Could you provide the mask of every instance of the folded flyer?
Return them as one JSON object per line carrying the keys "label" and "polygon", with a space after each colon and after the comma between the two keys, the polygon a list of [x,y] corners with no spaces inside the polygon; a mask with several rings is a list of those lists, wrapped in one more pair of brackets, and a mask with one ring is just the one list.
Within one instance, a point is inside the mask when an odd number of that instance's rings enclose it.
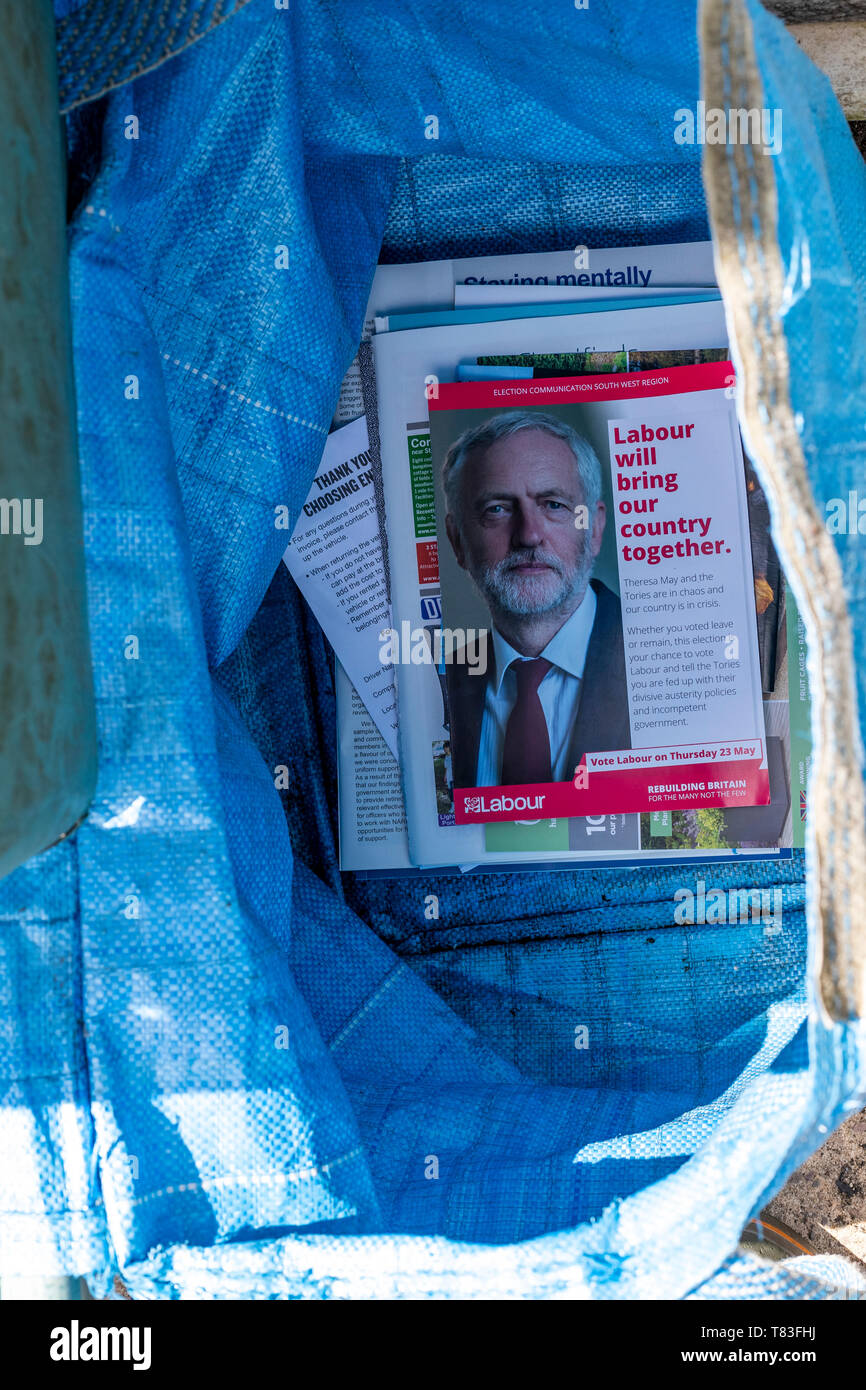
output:
{"label": "folded flyer", "polygon": [[378,658],[376,636],[389,617],[382,542],[373,492],[370,451],[365,417],[360,418],[328,435],[321,461],[282,558],[313,611],[341,663],[393,755],[397,756],[396,693],[393,672],[383,667]]}
{"label": "folded flyer", "polygon": [[753,807],[770,803],[744,465],[727,361],[668,370],[545,380],[443,384],[429,406],[443,625],[440,638],[450,716],[450,748],[456,825],[544,816],[593,816],[614,812],[669,811],[685,807]]}

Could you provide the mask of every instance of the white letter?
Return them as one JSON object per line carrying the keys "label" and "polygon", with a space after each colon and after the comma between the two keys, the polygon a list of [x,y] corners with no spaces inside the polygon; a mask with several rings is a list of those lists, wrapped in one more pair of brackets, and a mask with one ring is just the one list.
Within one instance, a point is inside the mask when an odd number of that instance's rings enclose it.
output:
{"label": "white letter", "polygon": [[58,1361],[68,1361],[70,1357],[70,1334],[68,1329],[64,1327],[57,1327],[51,1330],[52,1344],[50,1351],[50,1358]]}
{"label": "white letter", "polygon": [[147,1326],[134,1325],[132,1330],[134,1370],[148,1370],[151,1365],[151,1328]]}
{"label": "white letter", "polygon": [[[43,537],[43,501],[40,497],[36,499],[24,499],[22,526],[25,545],[36,545],[41,544]],[[35,512],[35,521],[32,517]]]}
{"label": "white letter", "polygon": [[430,646],[427,640],[425,628],[421,627],[415,630],[413,634],[410,658],[411,664],[420,665],[429,665],[432,661]]}
{"label": "white letter", "polygon": [[[772,912],[764,911],[765,918],[768,922],[764,930],[764,936],[778,935],[782,928],[782,890],[775,887],[772,891]],[[762,890],[762,909],[765,891],[768,899],[770,896],[770,890]]]}
{"label": "white letter", "polygon": [[468,629],[466,635],[467,640],[464,649],[466,660],[470,675],[485,675],[487,668],[487,630]]}
{"label": "white letter", "polygon": [[773,113],[775,118],[775,127],[772,142],[769,148],[765,144],[763,151],[764,155],[776,155],[780,153],[782,144],[782,109],[776,108]]}
{"label": "white letter", "polygon": [[723,144],[727,142],[728,136],[726,117],[725,112],[718,108],[711,108],[707,115],[705,135],[705,143],[710,144]]}
{"label": "white letter", "polygon": [[680,888],[674,892],[674,901],[683,905],[675,907],[674,918],[675,924],[680,925],[694,924],[694,896],[691,890],[687,888]]}
{"label": "white letter", "polygon": [[388,666],[397,663],[400,655],[398,634],[395,629],[389,628],[380,633],[380,640],[379,657],[381,665]]}
{"label": "white letter", "polygon": [[712,925],[726,922],[726,914],[727,902],[724,890],[713,888],[706,894],[706,906],[704,918],[704,923]]}
{"label": "white letter", "polygon": [[78,1343],[78,1358],[82,1360],[100,1360],[100,1337],[99,1330],[95,1327],[86,1327],[79,1332]]}
{"label": "white letter", "polygon": [[694,114],[690,109],[680,108],[674,114],[675,122],[679,123],[675,129],[674,140],[679,145],[695,143]]}
{"label": "white letter", "polygon": [[[826,528],[830,534],[845,534],[847,526],[846,504],[842,498],[829,499],[825,505],[826,517],[825,522]],[[835,513],[831,515],[831,507]]]}

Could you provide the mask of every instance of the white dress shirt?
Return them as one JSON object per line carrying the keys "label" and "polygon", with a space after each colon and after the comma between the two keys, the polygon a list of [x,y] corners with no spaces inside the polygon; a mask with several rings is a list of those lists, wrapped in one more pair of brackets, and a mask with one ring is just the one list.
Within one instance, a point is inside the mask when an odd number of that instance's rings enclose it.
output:
{"label": "white dress shirt", "polygon": [[[553,780],[559,782],[570,781],[574,770],[568,766],[570,745],[578,711],[587,650],[596,613],[597,602],[594,590],[588,585],[583,601],[558,631],[540,654],[552,664],[539,686],[538,693],[548,728]],[[489,674],[481,732],[476,786],[494,786],[499,784],[507,723],[516,700],[517,680],[510,663],[524,659],[494,627],[493,632],[494,670]]]}

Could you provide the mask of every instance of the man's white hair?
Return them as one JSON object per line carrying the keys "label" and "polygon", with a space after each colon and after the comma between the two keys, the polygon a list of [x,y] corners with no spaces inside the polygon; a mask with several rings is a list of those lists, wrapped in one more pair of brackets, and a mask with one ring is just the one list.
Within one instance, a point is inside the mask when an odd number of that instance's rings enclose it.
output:
{"label": "man's white hair", "polygon": [[523,410],[514,410],[501,413],[465,431],[449,447],[443,463],[442,478],[449,513],[459,521],[460,513],[459,499],[460,479],[466,458],[472,451],[487,449],[499,440],[525,430],[538,430],[563,440],[569,447],[575,459],[584,496],[583,500],[592,516],[601,497],[601,467],[597,456],[588,441],[569,425],[556,417],[546,413]]}

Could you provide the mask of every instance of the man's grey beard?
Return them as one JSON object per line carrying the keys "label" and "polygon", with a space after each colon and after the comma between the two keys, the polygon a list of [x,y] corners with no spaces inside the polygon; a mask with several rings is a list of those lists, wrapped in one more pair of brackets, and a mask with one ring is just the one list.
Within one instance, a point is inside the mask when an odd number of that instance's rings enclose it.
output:
{"label": "man's grey beard", "polygon": [[[574,566],[569,566],[557,556],[538,548],[515,551],[493,566],[483,566],[472,572],[474,580],[492,609],[514,617],[524,617],[554,613],[558,610],[567,611],[572,602],[584,590],[592,572],[593,561],[587,532],[583,552]],[[522,578],[511,573],[519,564],[542,562],[550,566],[549,577]]]}

